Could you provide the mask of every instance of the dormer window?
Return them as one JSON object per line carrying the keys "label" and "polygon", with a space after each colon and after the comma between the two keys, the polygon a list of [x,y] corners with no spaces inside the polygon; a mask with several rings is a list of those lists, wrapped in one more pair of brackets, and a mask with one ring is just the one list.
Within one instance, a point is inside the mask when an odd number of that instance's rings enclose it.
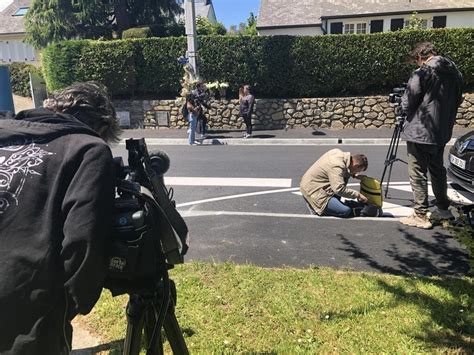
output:
{"label": "dormer window", "polygon": [[24,16],[27,12],[29,8],[30,7],[21,7],[11,16]]}

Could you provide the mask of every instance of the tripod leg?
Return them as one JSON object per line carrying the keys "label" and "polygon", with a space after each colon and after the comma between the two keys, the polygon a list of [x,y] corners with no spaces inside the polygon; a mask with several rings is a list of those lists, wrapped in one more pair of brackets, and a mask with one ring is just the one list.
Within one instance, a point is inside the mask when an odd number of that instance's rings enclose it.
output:
{"label": "tripod leg", "polygon": [[392,136],[385,160],[384,164],[384,168],[381,179],[380,180],[381,184],[383,183],[384,179],[387,169],[388,166],[392,164],[395,157],[396,157],[395,148],[397,145],[398,147],[398,141],[400,133],[399,125],[396,125],[396,126],[392,135]]}
{"label": "tripod leg", "polygon": [[[153,307],[148,307],[145,318],[145,332],[146,344],[149,344],[153,335],[155,328],[157,320],[156,308],[156,304],[154,304]],[[150,349],[150,353],[156,355],[163,355],[163,340],[161,334],[161,329],[156,331],[160,332],[156,335],[158,338],[154,349]]]}
{"label": "tripod leg", "polygon": [[174,312],[174,303],[172,299],[171,299],[164,323],[164,329],[173,352],[173,354],[180,355],[188,355],[189,353],[188,349],[185,342],[183,335]]}
{"label": "tripod leg", "polygon": [[126,337],[125,335],[123,354],[126,355],[138,355],[140,351],[141,345],[142,333],[144,322],[144,317],[146,305],[143,299],[136,295],[130,295],[129,302],[128,302],[126,311],[127,315],[127,324]]}

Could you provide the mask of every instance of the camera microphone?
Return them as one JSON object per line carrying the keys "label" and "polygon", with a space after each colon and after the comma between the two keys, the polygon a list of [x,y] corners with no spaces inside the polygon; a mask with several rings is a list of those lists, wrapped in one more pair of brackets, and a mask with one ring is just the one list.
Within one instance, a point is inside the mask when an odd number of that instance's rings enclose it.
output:
{"label": "camera microphone", "polygon": [[161,177],[162,176],[169,170],[170,166],[170,159],[168,155],[163,151],[159,150],[151,152],[150,152],[149,156],[150,162],[150,166],[155,174]]}

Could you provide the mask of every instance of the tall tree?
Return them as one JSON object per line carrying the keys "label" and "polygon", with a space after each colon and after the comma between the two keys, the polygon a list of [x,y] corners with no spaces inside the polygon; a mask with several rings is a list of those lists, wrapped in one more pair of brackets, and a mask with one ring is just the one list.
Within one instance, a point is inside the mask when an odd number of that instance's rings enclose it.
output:
{"label": "tall tree", "polygon": [[176,0],[100,0],[96,1],[84,0],[33,0],[32,4],[25,17],[25,24],[27,35],[26,40],[36,47],[44,47],[50,43],[66,39],[83,38],[112,38],[114,32],[119,38],[124,30],[133,27],[174,22],[177,14],[181,13],[182,9]]}
{"label": "tall tree", "polygon": [[227,31],[225,27],[222,23],[218,22],[214,24],[212,23],[206,18],[199,16],[198,16],[196,20],[196,31],[198,35],[224,35],[228,32]]}
{"label": "tall tree", "polygon": [[229,35],[241,35],[256,36],[258,33],[256,28],[257,22],[257,17],[251,12],[248,19],[247,18],[247,23],[242,23],[244,22],[239,23],[238,27],[235,25],[231,25],[228,32]]}

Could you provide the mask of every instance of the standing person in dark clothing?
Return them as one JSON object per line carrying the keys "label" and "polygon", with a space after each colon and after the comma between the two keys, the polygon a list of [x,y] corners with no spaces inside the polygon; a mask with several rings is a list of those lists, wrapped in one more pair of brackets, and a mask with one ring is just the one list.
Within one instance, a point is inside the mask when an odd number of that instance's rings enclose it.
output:
{"label": "standing person in dark clothing", "polygon": [[246,133],[243,138],[250,138],[252,135],[252,124],[251,117],[253,112],[254,106],[255,98],[250,92],[250,85],[243,85],[239,90],[240,113],[244,120],[246,127]]}
{"label": "standing person in dark clothing", "polygon": [[[462,102],[462,93],[463,81],[462,76],[456,66],[450,59],[438,55],[433,43],[425,42],[417,45],[412,52],[412,56],[419,66],[410,77],[407,88],[402,98],[402,109],[406,116],[402,138],[407,141],[408,165],[410,182],[414,195],[414,213],[410,216],[399,219],[402,224],[427,229],[432,227],[431,220],[449,219],[454,217],[448,208],[450,204],[447,194],[447,181],[446,170],[443,165],[443,157],[445,145],[451,138],[458,108]],[[436,198],[436,210],[428,217],[428,172],[429,170],[433,191]]]}
{"label": "standing person in dark clothing", "polygon": [[72,329],[70,322],[76,315],[89,313],[100,295],[107,268],[106,253],[111,235],[114,192],[113,160],[111,151],[106,142],[118,141],[120,132],[115,111],[104,89],[96,83],[74,84],[44,101],[44,108],[19,112],[14,118],[0,121],[0,326],[0,354],[67,354],[71,351]]}
{"label": "standing person in dark clothing", "polygon": [[196,103],[201,106],[201,110],[197,119],[197,126],[200,133],[201,140],[202,139],[206,138],[207,126],[207,118],[204,112],[203,107],[208,110],[210,107],[208,104],[209,97],[208,97],[204,83],[200,80],[196,85],[196,89],[192,91],[192,95]]}

